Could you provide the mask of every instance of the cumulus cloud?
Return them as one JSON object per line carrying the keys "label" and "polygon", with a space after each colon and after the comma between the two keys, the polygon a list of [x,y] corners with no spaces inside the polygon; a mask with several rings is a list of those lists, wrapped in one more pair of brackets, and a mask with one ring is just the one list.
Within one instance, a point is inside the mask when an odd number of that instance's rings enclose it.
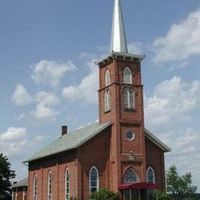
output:
{"label": "cumulus cloud", "polygon": [[17,84],[14,92],[12,96],[12,100],[16,105],[23,106],[30,104],[32,102],[32,98],[30,94],[29,94],[24,86],[20,84]]}
{"label": "cumulus cloud", "polygon": [[199,56],[200,54],[200,36],[199,38],[200,32],[200,10],[196,10],[196,11],[190,13],[185,20],[181,21],[180,23],[174,24],[171,26],[166,36],[157,38],[154,42],[155,52],[154,62],[158,63],[172,61],[188,59],[189,57],[197,55]]}
{"label": "cumulus cloud", "polygon": [[130,53],[137,54],[142,54],[143,52],[142,47],[143,49],[143,44],[140,42],[133,42],[129,44],[128,47]]}
{"label": "cumulus cloud", "polygon": [[63,88],[63,92],[62,93],[65,98],[66,99],[72,101],[78,100],[82,100],[87,103],[96,104],[97,102],[97,97],[98,79],[98,71],[97,67],[94,63],[95,60],[91,58],[90,62],[86,63],[89,68],[89,74],[84,77],[81,81],[80,84],[73,86],[67,86]]}
{"label": "cumulus cloud", "polygon": [[60,61],[59,62],[57,61],[41,60],[41,61],[33,66],[32,67],[33,73],[31,76],[32,80],[33,79],[36,84],[43,84],[43,85],[55,87],[59,85],[61,80],[68,71],[72,71],[76,69],[76,66],[70,61],[66,62]]}
{"label": "cumulus cloud", "polygon": [[177,120],[187,120],[190,115],[190,111],[200,108],[200,81],[195,80],[190,83],[184,82],[179,76],[175,76],[170,80],[166,80],[161,83],[157,85],[152,96],[150,97],[145,96],[145,110],[146,124],[150,126],[161,126],[168,123],[172,122],[176,119]]}
{"label": "cumulus cloud", "polygon": [[48,106],[51,106],[59,104],[60,102],[59,98],[54,94],[55,93],[50,92],[41,91],[37,93],[35,98],[36,102],[38,102],[40,104]]}
{"label": "cumulus cloud", "polygon": [[56,117],[59,113],[59,112],[54,109],[54,108],[46,106],[42,104],[39,104],[37,105],[35,110],[31,112],[32,117],[33,117],[38,120],[50,121],[55,119]]}
{"label": "cumulus cloud", "polygon": [[59,98],[53,93],[51,92],[39,91],[35,96],[35,101],[37,102],[35,110],[34,109],[31,113],[31,116],[38,120],[42,120],[49,121],[54,120],[59,113],[55,108],[56,105],[60,103],[60,102]]}
{"label": "cumulus cloud", "polygon": [[23,128],[9,127],[7,131],[1,134],[0,135],[0,140],[3,141],[8,141],[20,139],[25,137],[27,133],[26,134],[26,130],[27,129]]}

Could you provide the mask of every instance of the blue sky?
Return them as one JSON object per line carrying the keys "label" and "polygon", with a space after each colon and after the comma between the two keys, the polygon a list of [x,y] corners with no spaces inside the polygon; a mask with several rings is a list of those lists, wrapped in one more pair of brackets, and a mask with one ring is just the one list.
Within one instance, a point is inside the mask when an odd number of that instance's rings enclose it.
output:
{"label": "blue sky", "polygon": [[[0,98],[0,151],[7,155],[17,173],[17,180],[27,175],[27,168],[21,162],[38,149],[47,144],[60,135],[60,125],[67,124],[71,130],[98,120],[97,92],[98,86],[98,70],[94,63],[98,58],[106,54],[109,50],[112,16],[113,0],[91,0],[87,1],[79,0],[61,0],[53,1],[40,0],[29,1],[25,0],[13,1],[1,1],[0,12],[0,89],[1,93]],[[166,167],[176,164],[180,174],[192,171],[194,184],[200,187],[200,174],[199,170],[200,164],[200,127],[199,122],[200,114],[200,0],[122,0],[123,13],[125,22],[125,26],[129,48],[129,52],[145,54],[146,57],[142,64],[142,72],[145,94],[145,121],[147,127],[172,148],[172,152],[166,155]]]}

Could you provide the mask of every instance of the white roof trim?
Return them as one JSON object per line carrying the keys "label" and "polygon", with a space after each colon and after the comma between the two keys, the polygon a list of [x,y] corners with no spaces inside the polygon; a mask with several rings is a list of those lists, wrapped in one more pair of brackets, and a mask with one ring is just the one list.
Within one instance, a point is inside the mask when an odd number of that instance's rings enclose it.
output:
{"label": "white roof trim", "polygon": [[170,152],[171,150],[171,148],[166,145],[159,139],[148,130],[145,128],[145,129],[144,133],[145,131],[145,136],[156,145],[161,148],[164,152]]}

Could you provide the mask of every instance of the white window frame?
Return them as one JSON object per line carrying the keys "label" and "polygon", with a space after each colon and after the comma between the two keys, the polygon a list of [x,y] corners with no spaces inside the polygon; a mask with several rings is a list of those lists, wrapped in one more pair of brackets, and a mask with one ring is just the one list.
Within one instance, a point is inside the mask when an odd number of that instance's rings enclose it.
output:
{"label": "white window frame", "polygon": [[89,193],[91,194],[92,193],[91,189],[93,188],[91,185],[91,173],[93,169],[96,171],[97,177],[96,181],[97,183],[96,187],[96,191],[99,191],[99,174],[98,169],[94,166],[93,165],[90,169],[89,174]]}
{"label": "white window frame", "polygon": [[105,112],[107,112],[111,110],[111,94],[109,90],[107,90],[106,92],[105,90],[104,97],[104,108]]}
{"label": "white window frame", "polygon": [[135,183],[139,182],[139,178],[136,172],[131,168],[130,168],[128,169],[127,169],[124,175],[124,179],[123,182],[126,183],[130,183],[132,182],[127,181],[126,178],[126,177],[130,171],[133,173],[136,178],[136,181],[132,183]]}
{"label": "white window frame", "polygon": [[105,75],[105,86],[107,86],[111,84],[111,80],[110,73],[109,69],[107,69]]}
{"label": "white window frame", "polygon": [[37,175],[34,175],[33,182],[33,200],[37,200]]}
{"label": "white window frame", "polygon": [[132,76],[132,72],[129,67],[126,67],[123,72],[123,82],[126,84],[132,84],[133,83]]}
{"label": "white window frame", "polygon": [[[148,167],[148,169],[146,171],[146,179],[148,183],[156,183],[155,182],[155,172],[153,168],[152,167]],[[150,181],[149,178],[149,174],[148,174],[150,170],[153,172],[153,182]]]}
{"label": "white window frame", "polygon": [[[70,179],[69,171],[68,167],[65,171],[65,200],[70,200]],[[68,190],[69,192],[67,192]]]}
{"label": "white window frame", "polygon": [[125,89],[124,87],[123,94],[123,100],[124,108],[127,109],[135,109],[135,94],[132,88],[130,88],[126,87]]}
{"label": "white window frame", "polygon": [[48,172],[47,181],[47,196],[48,194],[47,198],[48,200],[52,200],[52,172],[50,171]]}

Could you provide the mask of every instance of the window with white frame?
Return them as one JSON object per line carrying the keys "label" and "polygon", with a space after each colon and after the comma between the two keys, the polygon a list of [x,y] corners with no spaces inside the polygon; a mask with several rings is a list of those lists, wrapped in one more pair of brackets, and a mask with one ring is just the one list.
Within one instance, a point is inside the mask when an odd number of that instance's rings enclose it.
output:
{"label": "window with white frame", "polygon": [[66,169],[65,174],[65,200],[70,200],[70,178],[69,171],[70,170]]}
{"label": "window with white frame", "polygon": [[50,200],[52,200],[52,173],[53,172],[49,171],[47,181],[47,190],[48,194],[46,195],[48,195],[47,199]]}
{"label": "window with white frame", "polygon": [[146,176],[147,182],[151,183],[155,183],[155,173],[152,167],[149,167],[146,172]]}
{"label": "window with white frame", "polygon": [[94,166],[90,169],[89,174],[89,189],[90,193],[91,193],[95,192],[99,190],[99,174],[97,168]]}
{"label": "window with white frame", "polygon": [[135,96],[134,92],[132,88],[124,88],[123,93],[123,104],[125,109],[134,109],[135,107]]}
{"label": "window with white frame", "polygon": [[107,86],[111,84],[111,79],[109,70],[107,68],[105,75],[105,86]]}
{"label": "window with white frame", "polygon": [[124,183],[128,183],[137,182],[139,181],[138,177],[134,170],[130,168],[130,169],[127,170],[124,176]]}
{"label": "window with white frame", "polygon": [[38,176],[34,175],[33,184],[33,200],[37,200],[37,177]]}
{"label": "window with white frame", "polygon": [[111,95],[109,90],[107,90],[104,95],[104,108],[105,112],[112,110],[111,109]]}
{"label": "window with white frame", "polygon": [[127,84],[132,84],[133,80],[132,82],[132,73],[129,67],[126,67],[123,72],[123,82]]}

